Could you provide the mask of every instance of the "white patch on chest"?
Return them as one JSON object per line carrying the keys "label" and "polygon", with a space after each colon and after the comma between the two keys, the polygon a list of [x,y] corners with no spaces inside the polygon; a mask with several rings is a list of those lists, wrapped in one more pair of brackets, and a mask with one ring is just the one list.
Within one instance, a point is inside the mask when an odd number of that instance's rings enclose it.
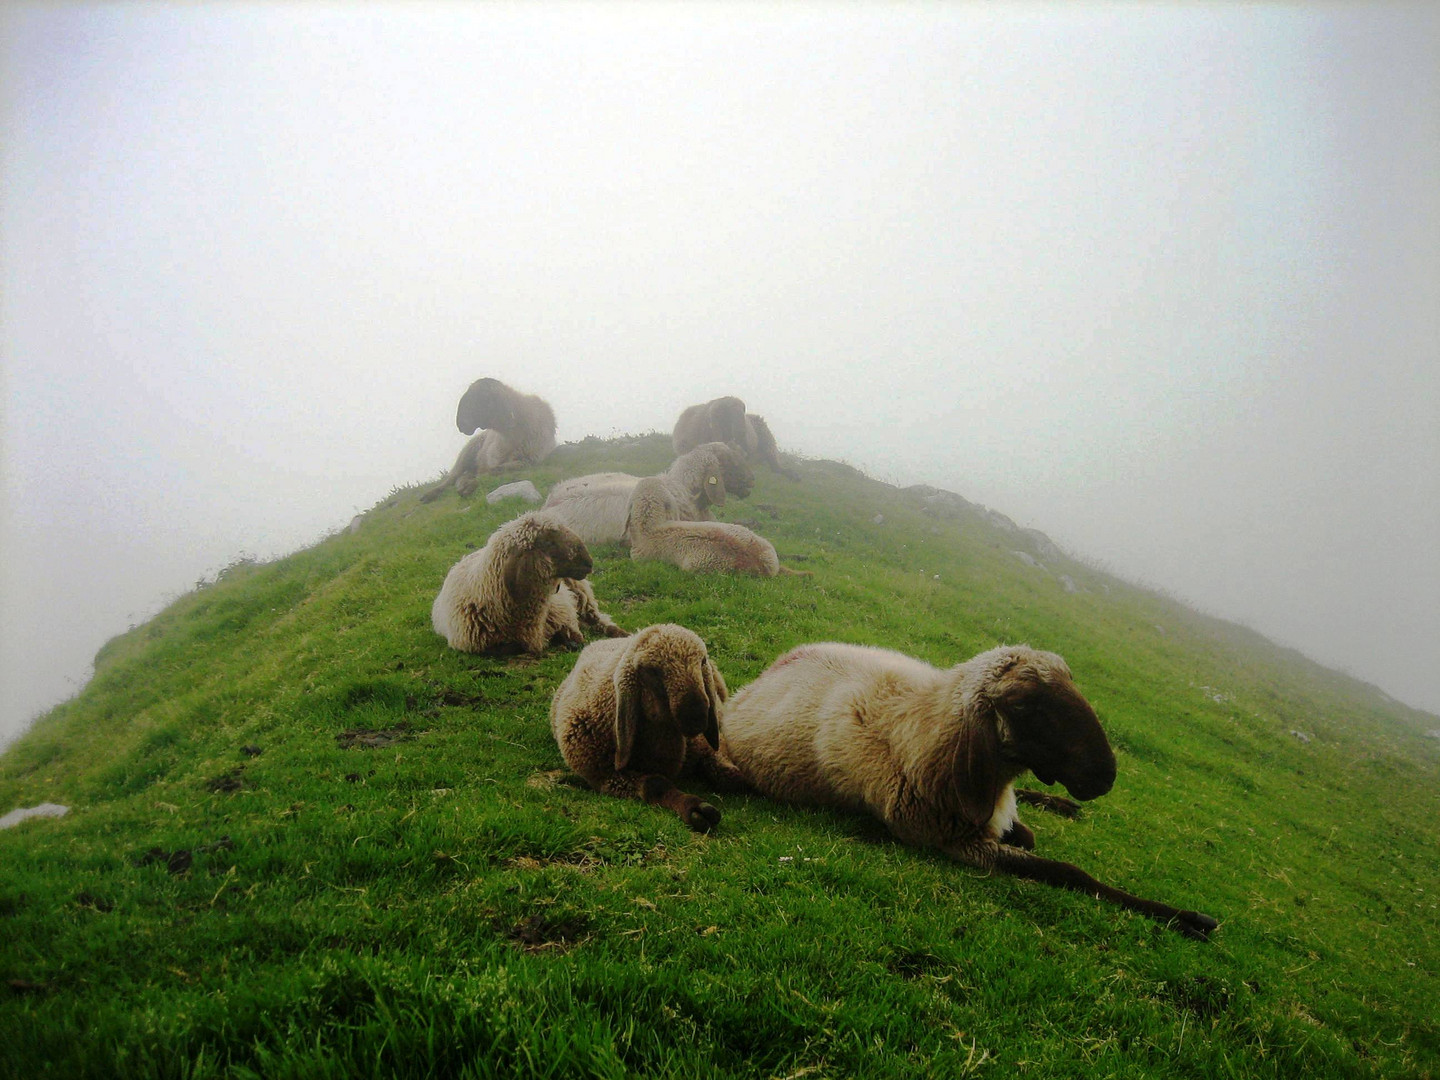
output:
{"label": "white patch on chest", "polygon": [[1017,806],[1013,782],[1006,785],[996,802],[994,811],[987,825],[987,833],[996,838],[1004,836],[1017,819]]}

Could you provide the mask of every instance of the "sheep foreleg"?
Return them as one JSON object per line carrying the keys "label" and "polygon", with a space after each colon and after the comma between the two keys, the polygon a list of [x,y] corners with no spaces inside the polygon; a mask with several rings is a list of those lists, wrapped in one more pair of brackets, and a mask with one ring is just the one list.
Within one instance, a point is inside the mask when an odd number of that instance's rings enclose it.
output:
{"label": "sheep foreleg", "polygon": [[1104,884],[1073,864],[1045,858],[1005,845],[998,845],[992,865],[994,869],[1020,877],[1088,894],[1154,918],[1188,937],[1206,941],[1210,931],[1218,926],[1217,920],[1196,911],[1179,909],[1157,901],[1148,900]]}
{"label": "sheep foreleg", "polygon": [[719,823],[721,815],[715,807],[694,796],[680,791],[668,778],[658,774],[642,774],[620,772],[594,786],[599,790],[618,797],[639,799],[647,803],[661,805],[675,812],[686,825],[699,832],[708,832]]}
{"label": "sheep foreleg", "polygon": [[1079,803],[1067,798],[1033,790],[1016,788],[1015,793],[1018,802],[1044,809],[1068,818],[1078,818],[1081,809]]}

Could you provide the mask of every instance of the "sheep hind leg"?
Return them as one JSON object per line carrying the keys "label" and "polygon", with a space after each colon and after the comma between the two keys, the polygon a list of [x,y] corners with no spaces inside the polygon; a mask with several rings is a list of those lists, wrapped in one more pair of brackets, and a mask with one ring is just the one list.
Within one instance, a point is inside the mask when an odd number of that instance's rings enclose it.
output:
{"label": "sheep hind leg", "polygon": [[1146,915],[1193,939],[1208,940],[1209,933],[1219,925],[1214,918],[1195,911],[1181,909],[1156,901],[1148,900],[1104,884],[1073,864],[1039,857],[1013,847],[997,845],[991,867],[1019,877],[1087,894]]}

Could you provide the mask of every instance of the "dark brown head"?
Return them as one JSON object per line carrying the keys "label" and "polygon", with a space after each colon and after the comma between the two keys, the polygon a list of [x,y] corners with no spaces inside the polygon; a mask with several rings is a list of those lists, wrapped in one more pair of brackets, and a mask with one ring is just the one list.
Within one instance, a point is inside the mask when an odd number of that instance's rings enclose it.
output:
{"label": "dark brown head", "polygon": [[1108,793],[1116,777],[1116,759],[1094,710],[1079,691],[1064,660],[1056,654],[1013,645],[992,651],[974,660],[990,659],[983,667],[984,679],[979,696],[995,714],[1001,760],[1012,768],[1029,769],[1042,784],[1061,783],[1074,798],[1085,801]]}
{"label": "dark brown head", "polygon": [[593,568],[593,560],[584,543],[572,530],[549,515],[533,513],[515,520],[509,527],[515,530],[512,550],[504,571],[506,587],[513,595],[527,590],[537,583],[548,583],[558,578],[583,579]]}
{"label": "dark brown head", "polygon": [[513,427],[515,419],[514,404],[515,392],[497,379],[487,377],[475,381],[462,396],[457,407],[456,423],[459,430],[468,436],[483,428],[492,428],[506,430]]}
{"label": "dark brown head", "polygon": [[616,767],[621,770],[628,765],[639,729],[648,722],[677,730],[687,738],[702,734],[712,747],[718,747],[718,722],[720,707],[728,695],[727,687],[699,637],[687,629],[670,623],[645,628],[630,638],[615,675],[616,709]]}
{"label": "dark brown head", "polygon": [[733,396],[727,396],[711,400],[706,407],[706,415],[711,437],[716,440],[725,442],[743,448],[747,445],[745,404],[743,400]]}
{"label": "dark brown head", "polygon": [[753,490],[755,478],[754,473],[741,453],[726,443],[720,442],[706,446],[713,450],[720,466],[722,481],[727,492],[737,498],[743,499],[748,497]]}

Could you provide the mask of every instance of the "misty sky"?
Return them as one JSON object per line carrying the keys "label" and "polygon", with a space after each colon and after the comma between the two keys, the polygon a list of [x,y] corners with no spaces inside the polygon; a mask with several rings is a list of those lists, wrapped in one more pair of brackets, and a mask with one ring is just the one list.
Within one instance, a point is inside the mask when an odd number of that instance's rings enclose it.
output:
{"label": "misty sky", "polygon": [[1045,531],[1072,552],[1254,628],[1432,712],[1440,708],[1440,8],[1429,5],[438,4],[258,4],[0,7],[0,300],[4,508],[0,571],[0,741],[83,684],[96,648],[243,553],[267,558],[312,543],[398,486],[435,478],[460,448],[453,406],[471,380],[490,374],[553,402],[563,439],[670,428],[684,405],[735,392],[769,420],[783,448],[853,462],[886,481],[940,484]]}

